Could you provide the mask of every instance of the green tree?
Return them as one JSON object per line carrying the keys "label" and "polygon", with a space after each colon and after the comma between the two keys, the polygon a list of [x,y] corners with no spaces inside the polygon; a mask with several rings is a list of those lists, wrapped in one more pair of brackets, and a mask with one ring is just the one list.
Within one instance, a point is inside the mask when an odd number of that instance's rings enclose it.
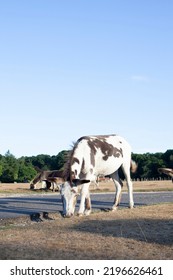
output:
{"label": "green tree", "polygon": [[31,158],[33,166],[34,166],[39,169],[42,170],[50,170],[51,168],[51,157],[48,155],[41,154],[36,156],[35,156]]}
{"label": "green tree", "polygon": [[3,158],[2,159],[2,168],[1,181],[4,182],[12,182],[17,181],[18,177],[18,173],[19,167],[17,159],[9,152],[11,151],[7,151],[7,152]]}
{"label": "green tree", "polygon": [[37,173],[33,165],[32,164],[32,163],[26,161],[28,160],[24,158],[20,158],[18,161],[19,163],[18,178],[18,182],[28,182],[32,180],[35,176]]}
{"label": "green tree", "polygon": [[67,160],[69,155],[69,151],[64,150],[60,152],[57,156],[56,163],[57,161],[57,168],[58,170],[62,169]]}
{"label": "green tree", "polygon": [[165,163],[166,167],[171,168],[173,168],[173,150],[170,149],[166,151],[163,155],[163,157],[162,157]]}

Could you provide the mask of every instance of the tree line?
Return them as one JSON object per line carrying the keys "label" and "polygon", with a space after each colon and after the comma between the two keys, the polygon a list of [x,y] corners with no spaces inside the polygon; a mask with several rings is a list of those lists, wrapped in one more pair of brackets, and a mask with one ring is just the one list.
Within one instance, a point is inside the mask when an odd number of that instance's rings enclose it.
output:
{"label": "tree line", "polygon": [[[44,170],[62,170],[65,163],[68,157],[69,151],[64,150],[53,156],[43,154],[35,156],[27,157],[29,156],[24,156],[17,158],[12,154],[8,150],[5,155],[0,155],[0,182],[4,183],[23,182],[30,182],[39,171]],[[158,168],[162,167],[173,168],[173,150],[168,150],[164,153],[151,153],[137,154],[133,153],[132,156],[133,160],[135,160],[138,165],[137,172],[131,175],[133,180],[150,180],[168,178],[164,175],[158,173]],[[120,169],[120,176],[122,176],[122,173]]]}

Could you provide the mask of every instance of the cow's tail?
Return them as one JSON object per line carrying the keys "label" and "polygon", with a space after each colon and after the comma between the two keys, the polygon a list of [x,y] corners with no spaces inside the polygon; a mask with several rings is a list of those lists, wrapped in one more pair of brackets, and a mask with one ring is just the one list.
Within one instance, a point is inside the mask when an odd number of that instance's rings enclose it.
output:
{"label": "cow's tail", "polygon": [[134,173],[136,172],[138,166],[136,162],[133,160],[131,160],[131,172]]}

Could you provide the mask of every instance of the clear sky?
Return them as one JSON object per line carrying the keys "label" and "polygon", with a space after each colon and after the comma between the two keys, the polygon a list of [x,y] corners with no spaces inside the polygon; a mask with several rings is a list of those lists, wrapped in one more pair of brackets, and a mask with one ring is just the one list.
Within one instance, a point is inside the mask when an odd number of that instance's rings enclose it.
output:
{"label": "clear sky", "polygon": [[73,141],[84,135],[118,134],[124,137],[131,145],[134,153],[157,152],[163,152],[173,148],[173,130],[172,126],[173,106],[173,0],[167,0],[49,0],[0,0],[0,144],[0,154],[4,154],[8,150],[17,157],[43,154],[56,155],[62,150],[69,149]]}

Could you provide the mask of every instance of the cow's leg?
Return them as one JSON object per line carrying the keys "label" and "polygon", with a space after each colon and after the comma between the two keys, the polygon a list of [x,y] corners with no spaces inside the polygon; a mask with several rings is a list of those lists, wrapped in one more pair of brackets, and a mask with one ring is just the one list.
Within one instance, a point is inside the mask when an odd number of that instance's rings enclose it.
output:
{"label": "cow's leg", "polygon": [[117,209],[117,208],[120,203],[121,196],[122,186],[123,186],[122,182],[119,177],[118,172],[117,170],[116,172],[111,175],[111,177],[113,180],[116,190],[114,203],[112,207],[112,209],[113,211]]}
{"label": "cow's leg", "polygon": [[30,185],[30,189],[32,190],[35,189],[35,186],[32,182]]}
{"label": "cow's leg", "polygon": [[52,187],[52,192],[55,192],[55,182],[53,182],[51,183]]}
{"label": "cow's leg", "polygon": [[41,189],[47,189],[47,182],[48,181],[44,180],[43,179]]}
{"label": "cow's leg", "polygon": [[129,207],[132,208],[134,207],[133,192],[133,185],[131,180],[130,171],[130,162],[129,160],[129,164],[123,164],[122,167],[127,183],[128,192],[129,198]]}
{"label": "cow's leg", "polygon": [[89,191],[88,190],[88,194],[85,199],[85,209],[84,213],[85,215],[89,215],[91,212],[91,200]]}
{"label": "cow's leg", "polygon": [[90,183],[86,183],[81,186],[81,197],[80,204],[79,208],[78,215],[80,215],[80,216],[84,214],[87,215],[89,215],[91,211],[91,202],[90,198],[89,187]]}

